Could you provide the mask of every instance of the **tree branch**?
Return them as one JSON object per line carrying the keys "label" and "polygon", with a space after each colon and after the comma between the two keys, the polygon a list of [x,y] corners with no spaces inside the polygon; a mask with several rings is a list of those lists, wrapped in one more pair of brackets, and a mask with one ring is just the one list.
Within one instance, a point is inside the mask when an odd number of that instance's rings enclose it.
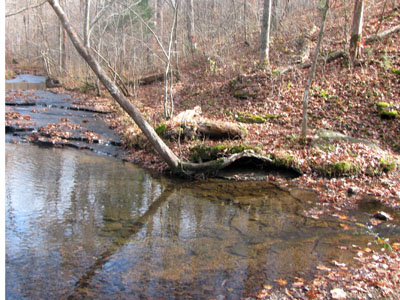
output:
{"label": "tree branch", "polygon": [[47,2],[48,1],[42,1],[41,3],[31,6],[26,7],[22,9],[21,9],[18,11],[11,13],[5,15],[6,18],[9,17],[19,14],[27,10],[36,8],[41,6]]}

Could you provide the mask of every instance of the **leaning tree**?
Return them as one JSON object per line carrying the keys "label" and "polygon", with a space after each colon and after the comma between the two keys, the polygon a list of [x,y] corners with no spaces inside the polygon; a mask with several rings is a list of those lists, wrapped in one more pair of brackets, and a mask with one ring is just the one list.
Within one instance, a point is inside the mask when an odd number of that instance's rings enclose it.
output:
{"label": "leaning tree", "polygon": [[202,163],[194,163],[180,160],[157,134],[147,121],[143,117],[140,112],[119,89],[103,69],[92,53],[89,47],[90,43],[83,43],[71,25],[58,0],[47,0],[59,18],[61,23],[77,51],[87,63],[114,99],[128,114],[134,121],[144,134],[160,156],[168,165],[172,172],[180,174],[188,174],[209,172],[221,169],[244,157],[258,159],[268,163],[272,162],[269,158],[258,155],[250,151],[246,151],[234,154],[228,157]]}

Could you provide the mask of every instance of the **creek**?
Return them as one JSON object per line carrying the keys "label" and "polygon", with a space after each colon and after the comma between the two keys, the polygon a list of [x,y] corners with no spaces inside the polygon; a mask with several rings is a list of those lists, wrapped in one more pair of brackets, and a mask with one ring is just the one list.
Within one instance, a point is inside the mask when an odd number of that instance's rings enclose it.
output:
{"label": "creek", "polygon": [[[376,202],[368,200],[359,210],[350,211],[347,220],[326,216],[315,219],[307,216],[305,212],[316,205],[316,195],[312,192],[290,187],[283,189],[265,181],[244,182],[215,179],[189,182],[150,173],[132,164],[110,156],[96,154],[92,151],[41,147],[35,145],[7,143],[5,147],[6,161],[5,167],[6,263],[6,299],[239,299],[252,295],[265,284],[275,284],[275,280],[286,279],[289,283],[295,276],[311,279],[320,264],[328,265],[332,261],[348,264],[353,264],[354,252],[341,250],[338,246],[350,246],[354,244],[364,247],[375,240],[376,233],[389,238],[399,234],[398,223],[388,222],[374,228],[368,225],[373,210],[382,208]],[[386,209],[398,220],[400,213]]]}

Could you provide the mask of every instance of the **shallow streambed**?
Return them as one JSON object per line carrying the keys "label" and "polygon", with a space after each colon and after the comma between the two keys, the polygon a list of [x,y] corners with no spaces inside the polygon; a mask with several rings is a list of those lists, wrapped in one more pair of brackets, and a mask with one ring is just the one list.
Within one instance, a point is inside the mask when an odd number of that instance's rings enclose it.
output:
{"label": "shallow streambed", "polygon": [[[317,265],[336,261],[347,264],[352,262],[354,253],[337,249],[342,245],[365,245],[375,239],[367,225],[370,214],[368,206],[362,211],[352,212],[353,221],[329,217],[317,220],[305,216],[304,211],[314,200],[314,193],[295,189],[288,192],[266,182],[239,182],[216,180],[197,182],[181,182],[162,177],[153,177],[144,170],[110,157],[98,156],[88,152],[64,149],[41,148],[37,146],[6,144],[6,299],[80,299],[86,297],[90,299],[239,299],[253,293],[267,283],[273,284],[278,279],[290,280],[295,276],[309,278],[315,273]],[[396,233],[396,223],[383,224],[387,237]]]}

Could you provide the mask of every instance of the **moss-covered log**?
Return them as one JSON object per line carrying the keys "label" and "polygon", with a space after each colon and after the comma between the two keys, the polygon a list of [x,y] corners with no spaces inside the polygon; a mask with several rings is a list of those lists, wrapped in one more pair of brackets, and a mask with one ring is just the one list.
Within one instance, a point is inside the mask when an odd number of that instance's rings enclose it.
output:
{"label": "moss-covered log", "polygon": [[243,127],[235,123],[229,122],[217,121],[206,120],[198,122],[197,130],[201,135],[206,136],[213,139],[240,139],[244,138],[247,134],[247,130]]}

